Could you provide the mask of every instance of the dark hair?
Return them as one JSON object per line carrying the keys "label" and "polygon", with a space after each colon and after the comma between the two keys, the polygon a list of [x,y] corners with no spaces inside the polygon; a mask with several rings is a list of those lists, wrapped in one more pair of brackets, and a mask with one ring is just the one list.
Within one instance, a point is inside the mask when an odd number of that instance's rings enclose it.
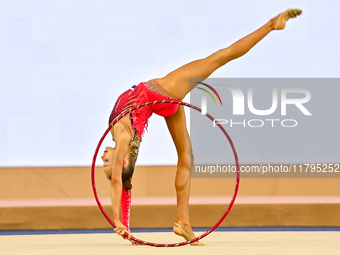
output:
{"label": "dark hair", "polygon": [[127,190],[131,190],[132,189],[131,178],[133,174],[134,170],[134,164],[133,160],[130,159],[129,163],[127,167],[123,167],[122,172],[122,181],[123,189]]}

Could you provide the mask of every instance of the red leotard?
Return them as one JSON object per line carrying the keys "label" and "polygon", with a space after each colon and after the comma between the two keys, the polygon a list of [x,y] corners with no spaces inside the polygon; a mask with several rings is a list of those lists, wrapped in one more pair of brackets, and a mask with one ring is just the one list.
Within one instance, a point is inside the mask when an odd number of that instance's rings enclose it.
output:
{"label": "red leotard", "polygon": [[[137,86],[133,86],[133,88],[128,90],[121,94],[117,100],[109,119],[109,124],[121,113],[125,110],[135,105],[141,105],[147,102],[158,100],[172,100],[170,99],[178,100],[166,91],[158,84],[157,80],[152,80],[148,82],[142,82]],[[147,127],[148,121],[153,112],[163,117],[168,117],[175,113],[180,105],[176,104],[163,104],[158,104],[150,105],[136,109],[131,114],[132,128],[137,131],[138,136],[142,137]]]}

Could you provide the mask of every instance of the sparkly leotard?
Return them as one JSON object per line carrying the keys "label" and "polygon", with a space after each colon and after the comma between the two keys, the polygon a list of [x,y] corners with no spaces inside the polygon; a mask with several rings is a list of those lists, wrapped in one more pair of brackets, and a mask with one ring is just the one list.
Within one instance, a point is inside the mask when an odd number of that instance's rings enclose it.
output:
{"label": "sparkly leotard", "polygon": [[[150,80],[152,81],[144,82],[140,83],[138,86],[134,86],[130,89],[121,94],[117,100],[109,119],[109,124],[125,110],[130,108],[135,105],[141,105],[147,102],[158,100],[172,100],[170,99],[178,100],[168,93],[165,89],[161,87],[157,80]],[[147,128],[148,120],[153,112],[163,117],[168,117],[175,113],[180,105],[176,104],[153,104],[155,105],[150,105],[139,108],[131,112],[130,118],[132,123],[132,128],[136,131],[138,136],[141,138]],[[121,121],[130,133],[130,121],[126,118],[122,117]]]}
{"label": "sparkly leotard", "polygon": [[[130,149],[130,153],[136,161],[141,140],[144,133],[147,128],[148,120],[151,116],[153,112],[164,117],[168,117],[174,114],[177,110],[179,106],[178,104],[165,104],[156,104],[144,106],[133,111],[119,120],[125,127],[126,129],[133,137],[129,145]],[[141,82],[138,86],[134,86],[120,95],[116,102],[109,119],[109,126],[113,120],[119,116],[122,112],[136,105],[140,105],[157,100],[173,100],[180,101],[164,90],[156,80],[152,80],[147,82]],[[129,230],[131,199],[131,190],[126,190],[122,189],[121,205],[122,219],[122,224],[126,226]],[[112,130],[113,139],[114,137],[113,128]]]}

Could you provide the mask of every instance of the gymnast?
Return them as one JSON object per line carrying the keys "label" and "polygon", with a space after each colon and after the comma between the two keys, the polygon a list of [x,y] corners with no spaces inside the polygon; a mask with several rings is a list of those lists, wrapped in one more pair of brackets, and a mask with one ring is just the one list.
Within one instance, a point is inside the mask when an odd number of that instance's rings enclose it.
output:
{"label": "gymnast", "polygon": [[[165,118],[166,123],[175,145],[178,156],[177,170],[175,180],[175,185],[177,201],[177,217],[173,229],[174,233],[183,237],[188,241],[195,238],[189,219],[190,171],[190,167],[193,163],[190,138],[187,130],[185,114],[183,105],[173,104],[154,104],[137,109],[126,115],[115,124],[110,131],[116,144],[115,148],[106,147],[102,159],[104,163],[104,172],[111,181],[111,196],[113,212],[113,221],[116,227],[115,232],[124,238],[130,239],[131,235],[129,228],[129,223],[131,200],[131,180],[138,153],[139,146],[150,116],[155,113]],[[297,9],[289,9],[271,20],[259,29],[226,48],[220,50],[205,58],[194,61],[179,68],[162,78],[156,79],[141,83],[124,92],[117,100],[109,119],[109,124],[121,113],[135,105],[157,100],[182,100],[190,91],[190,78],[207,78],[217,69],[232,60],[239,58],[247,52],[271,31],[284,29],[287,20],[301,14],[303,10]],[[190,245],[206,245],[198,241]],[[138,244],[131,240],[132,244]],[[122,218],[120,219],[120,209]]]}

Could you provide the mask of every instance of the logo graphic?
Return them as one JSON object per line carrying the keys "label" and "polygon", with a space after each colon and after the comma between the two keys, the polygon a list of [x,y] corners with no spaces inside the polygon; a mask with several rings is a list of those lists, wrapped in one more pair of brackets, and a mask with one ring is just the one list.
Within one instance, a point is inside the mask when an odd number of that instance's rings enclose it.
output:
{"label": "logo graphic", "polygon": [[[205,83],[199,82],[197,82],[198,84],[203,85],[210,89],[210,90],[214,92],[218,99],[222,107],[222,102],[220,97],[216,90],[211,86]],[[207,102],[206,95],[203,95],[202,98],[202,115],[206,115],[207,111]],[[215,99],[211,92],[210,92],[206,89],[199,87],[195,87],[198,89],[200,89],[206,92],[213,100],[216,106],[217,106],[216,100]]]}
{"label": "logo graphic", "polygon": [[[219,88],[226,88],[229,94],[231,93],[232,100],[229,101],[232,103],[232,115],[236,118],[228,120],[224,118],[218,118],[215,120],[221,124],[230,124],[230,127],[239,126],[246,127],[246,126],[255,128],[262,127],[267,123],[272,127],[274,127],[276,123],[280,123],[282,127],[295,127],[298,125],[298,121],[292,118],[282,119],[277,118],[278,114],[282,116],[287,116],[287,108],[289,108],[290,116],[300,116],[296,114],[302,113],[305,117],[313,115],[307,109],[305,104],[309,102],[311,98],[311,93],[308,89],[295,87],[281,87],[272,87],[271,90],[271,103],[270,107],[260,109],[254,106],[254,101],[253,88],[251,87],[246,88],[246,93],[244,93],[240,87],[228,84],[224,85],[215,85]],[[205,91],[212,99],[217,107],[218,104],[216,97],[217,97],[223,110],[222,102],[220,96],[214,88],[206,83],[200,82],[196,82],[196,83],[205,87],[198,87],[196,88]],[[205,93],[201,97],[201,103],[202,115],[207,115],[207,98]],[[237,116],[248,116],[251,114],[254,116],[266,116],[266,118],[246,119],[242,119]],[[257,97],[261,98],[261,103],[270,99],[270,97],[258,94]],[[273,113],[276,118],[269,118]],[[256,87],[261,87],[262,84]],[[214,121],[213,126],[216,126]],[[225,90],[221,90],[222,91],[223,94]],[[217,109],[215,109],[218,111],[223,112]]]}

